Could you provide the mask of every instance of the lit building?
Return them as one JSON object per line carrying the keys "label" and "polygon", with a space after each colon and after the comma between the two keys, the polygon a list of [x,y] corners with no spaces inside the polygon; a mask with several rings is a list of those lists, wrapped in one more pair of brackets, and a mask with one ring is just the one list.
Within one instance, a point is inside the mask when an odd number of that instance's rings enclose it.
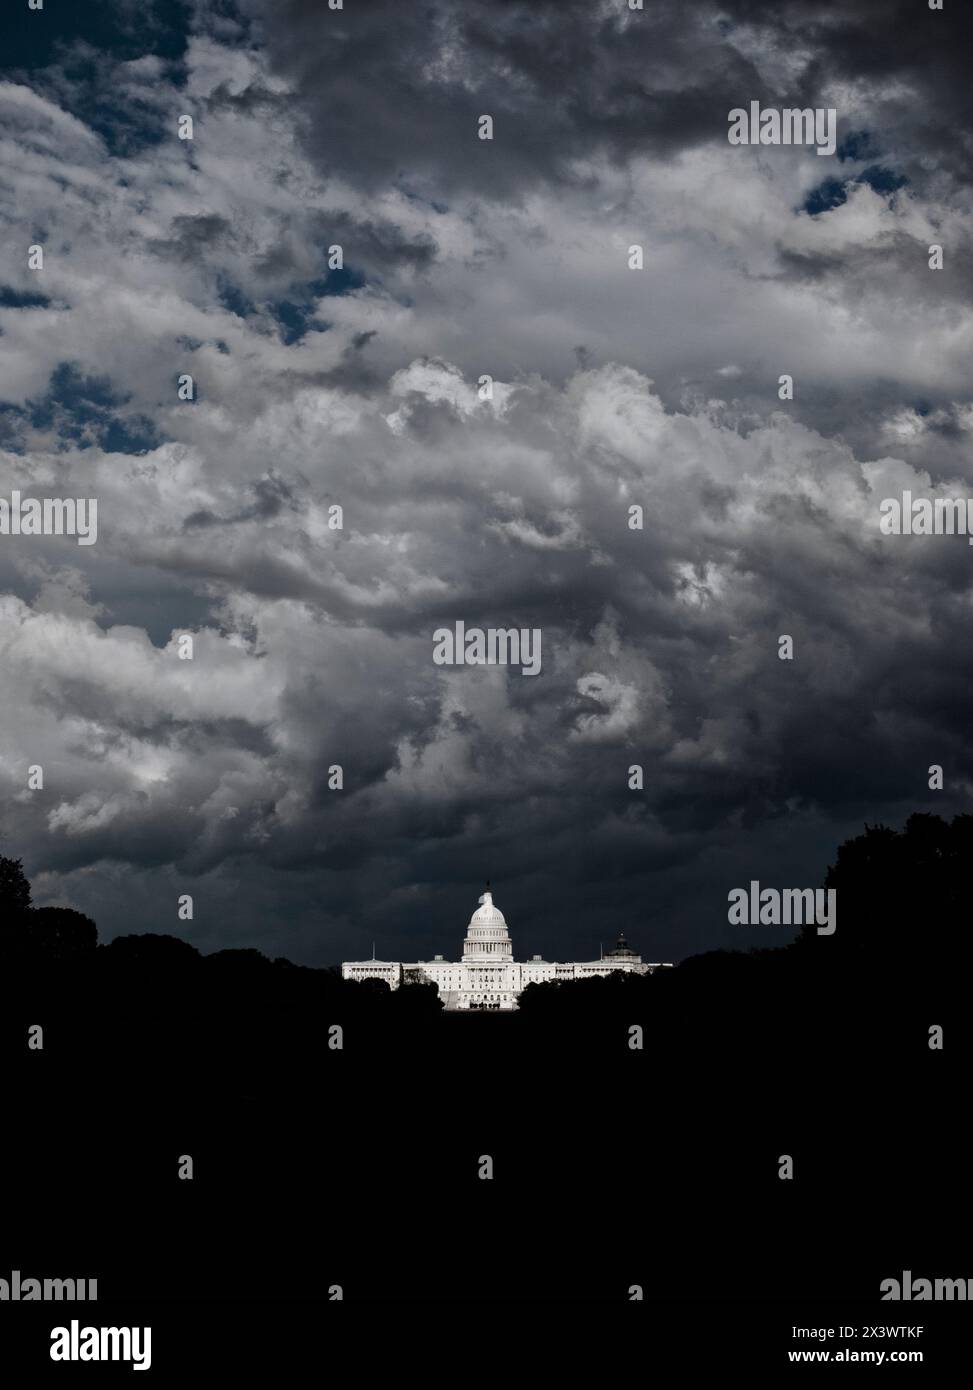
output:
{"label": "lit building", "polygon": [[409,983],[436,983],[447,1010],[509,1010],[517,1008],[517,997],[529,983],[583,978],[620,971],[647,975],[672,963],[645,963],[621,935],[613,948],[591,962],[548,962],[537,956],[523,963],[513,960],[512,945],[503,913],[495,906],[488,886],[468,925],[461,961],[449,962],[437,955],[434,960],[406,963],[372,960],[342,963],[342,978],[360,980],[374,978],[384,980],[393,989]]}

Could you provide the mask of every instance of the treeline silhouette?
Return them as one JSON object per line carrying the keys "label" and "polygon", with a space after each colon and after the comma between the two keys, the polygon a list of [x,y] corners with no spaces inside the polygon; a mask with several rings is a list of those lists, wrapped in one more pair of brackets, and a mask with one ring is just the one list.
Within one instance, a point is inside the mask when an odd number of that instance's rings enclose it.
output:
{"label": "treeline silhouette", "polygon": [[[292,1082],[297,1086],[350,1031],[350,1044],[360,1050],[379,1049],[384,1036],[442,1009],[435,986],[419,986],[390,993],[385,983],[343,981],[339,967],[312,969],[250,949],[227,949],[204,955],[182,938],[150,933],[121,936],[99,945],[95,922],[68,908],[34,908],[21,861],[0,857],[0,1003],[3,1031],[24,1034],[20,1042],[10,1038],[12,1056],[22,1055],[28,1026],[41,1025],[45,1054],[80,1073],[92,1066],[106,1073],[134,1071],[157,1087],[212,1093],[271,1093]],[[330,1031],[336,1024],[343,1032],[338,1038]]]}
{"label": "treeline silhouette", "polygon": [[952,1024],[952,1047],[969,1042],[964,997],[972,955],[966,875],[973,867],[973,815],[957,815],[951,823],[931,814],[911,815],[901,831],[877,825],[841,845],[824,878],[824,888],[836,890],[837,928],[832,936],[819,936],[815,925],[804,926],[792,941],[778,948],[708,952],[685,959],[678,967],[646,977],[618,975],[558,985],[529,986],[520,998],[521,1014],[538,1026],[542,1021],[602,1024],[615,1017],[645,1022],[658,1045],[675,1026],[685,1055],[695,1052],[709,1067],[772,1066],[774,1055],[786,1051],[789,1064],[859,1057],[892,1060],[928,1046],[925,1027],[918,1038],[912,1024]]}
{"label": "treeline silhouette", "polygon": [[45,1048],[87,1066],[155,1068],[160,1083],[256,1093],[302,1081],[336,1051],[352,1050],[384,1060],[429,1050],[443,1063],[444,1049],[475,1053],[483,1047],[521,1059],[535,1042],[542,1056],[607,1058],[635,1048],[628,1029],[642,1028],[642,1048],[680,1072],[695,1065],[710,1077],[743,1067],[751,1073],[857,1057],[886,1065],[926,1047],[927,1025],[957,1025],[971,954],[965,895],[967,866],[973,864],[973,816],[959,814],[951,823],[930,814],[914,814],[900,832],[880,825],[841,845],[823,883],[837,890],[838,924],[834,935],[822,938],[811,925],[781,948],[707,952],[647,977],[618,973],[602,978],[527,986],[514,1016],[445,1017],[435,986],[411,985],[391,992],[381,981],[343,981],[338,967],[314,969],[247,949],[228,949],[205,955],[181,938],[141,933],[98,944],[96,923],[76,910],[34,906],[20,860],[0,858],[0,986],[5,1026],[45,1025]]}

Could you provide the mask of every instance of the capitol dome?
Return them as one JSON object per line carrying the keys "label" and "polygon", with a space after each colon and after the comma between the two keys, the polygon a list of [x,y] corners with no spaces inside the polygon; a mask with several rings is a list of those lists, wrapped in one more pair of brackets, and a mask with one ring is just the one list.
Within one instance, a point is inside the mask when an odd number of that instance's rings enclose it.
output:
{"label": "capitol dome", "polygon": [[494,905],[491,891],[488,886],[479,899],[479,906],[470,919],[463,950],[463,960],[497,965],[512,960],[512,946],[503,913]]}

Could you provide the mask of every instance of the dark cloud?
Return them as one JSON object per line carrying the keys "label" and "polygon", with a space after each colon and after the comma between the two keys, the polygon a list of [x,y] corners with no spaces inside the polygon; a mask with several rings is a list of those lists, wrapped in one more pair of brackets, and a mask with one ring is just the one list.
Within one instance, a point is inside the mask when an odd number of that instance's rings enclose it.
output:
{"label": "dark cloud", "polygon": [[179,215],[172,220],[169,237],[148,241],[149,248],[158,254],[173,256],[180,260],[194,262],[211,250],[225,255],[231,248],[234,240],[232,226],[226,218],[216,214],[201,213],[193,216]]}
{"label": "dark cloud", "polygon": [[[322,166],[369,183],[396,182],[442,196],[461,190],[487,196],[520,191],[539,177],[577,180],[570,163],[583,155],[619,158],[647,148],[675,149],[714,136],[714,83],[730,93],[753,77],[749,62],[730,49],[724,50],[717,32],[676,6],[655,6],[643,16],[589,3],[490,4],[477,0],[461,8],[434,3],[408,9],[380,0],[332,11],[309,0],[292,0],[269,11],[260,4],[246,6],[258,19],[277,69],[294,79],[310,119],[310,139]],[[493,143],[477,139],[478,118],[485,113],[494,117],[496,137]],[[717,132],[725,129],[725,112],[720,112]]]}
{"label": "dark cloud", "polygon": [[278,516],[285,506],[293,506],[295,498],[292,488],[280,477],[268,477],[259,480],[251,486],[255,498],[252,504],[228,516],[219,516],[208,510],[194,512],[185,519],[183,530],[189,530],[219,525],[225,526],[237,523],[267,520]]}
{"label": "dark cloud", "polygon": [[[105,936],[133,929],[188,932],[203,949],[245,944],[319,964],[368,951],[400,958],[456,949],[483,878],[492,878],[520,953],[587,957],[621,928],[653,959],[740,941],[726,923],[726,891],[747,879],[817,885],[839,839],[929,803],[944,815],[963,809],[972,785],[969,547],[964,537],[882,543],[876,500],[903,487],[957,489],[973,476],[966,171],[968,11],[910,4],[622,4],[582,0],[397,3],[200,3],[185,29],[143,29],[131,4],[124,38],[83,27],[3,90],[0,112],[19,153],[0,203],[10,246],[45,241],[45,277],[0,290],[2,485],[99,496],[102,537],[96,547],[0,545],[4,846],[28,859],[38,901],[61,896],[96,918]],[[740,103],[817,105],[842,92],[839,155],[729,148],[725,114]],[[545,647],[542,674],[435,667],[431,632],[460,618],[468,624],[540,627]],[[43,798],[23,791],[23,766],[38,758],[52,769]],[[193,150],[176,144],[172,115],[189,108],[198,120]],[[178,924],[172,905],[187,890],[198,903],[192,928]],[[174,382],[187,369],[197,378],[193,406],[175,400]],[[645,273],[627,271],[627,246],[645,243]],[[929,272],[928,244],[946,244],[946,269]],[[794,371],[796,400],[779,400],[778,374]],[[496,119],[494,143],[475,138],[481,113]],[[776,658],[781,633],[794,635],[796,662]],[[946,791],[927,790],[931,763],[946,768]],[[632,763],[646,769],[642,794],[626,785]],[[480,373],[494,376],[495,400],[479,399]],[[644,531],[626,525],[632,503],[645,507]],[[195,639],[193,662],[179,660],[177,638]],[[327,267],[331,244],[344,246],[345,269]]]}
{"label": "dark cloud", "polygon": [[[591,0],[470,0],[458,7],[440,0],[406,8],[392,0],[358,0],[337,12],[313,0],[285,0],[270,7],[261,0],[245,0],[244,9],[257,21],[276,69],[294,80],[309,121],[309,143],[322,167],[374,185],[396,181],[437,193],[500,196],[526,192],[538,178],[564,181],[581,177],[572,162],[592,158],[623,160],[641,153],[669,153],[725,138],[727,110],[757,98],[765,104],[820,105],[829,86],[849,81],[882,122],[884,138],[914,170],[928,157],[957,177],[969,167],[966,140],[973,114],[966,59],[973,33],[969,6],[953,5],[939,13],[907,0],[855,0],[838,8],[822,0],[788,0],[772,5],[739,0],[688,6],[677,0],[653,0],[636,13],[622,0],[594,4]],[[842,120],[846,151],[865,151],[869,136]],[[477,119],[484,112],[495,117],[495,142],[477,140]]]}

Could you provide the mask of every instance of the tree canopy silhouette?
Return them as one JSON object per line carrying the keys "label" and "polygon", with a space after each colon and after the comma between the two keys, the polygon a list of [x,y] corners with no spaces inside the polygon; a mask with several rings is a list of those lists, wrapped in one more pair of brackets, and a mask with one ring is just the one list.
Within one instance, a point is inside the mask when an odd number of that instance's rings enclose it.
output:
{"label": "tree canopy silhouette", "polygon": [[[864,833],[841,844],[825,878],[825,886],[837,892],[837,930],[828,943],[834,948],[830,954],[847,969],[870,968],[896,973],[905,967],[926,973],[940,969],[950,960],[958,967],[970,955],[969,932],[966,923],[966,870],[973,861],[973,815],[959,814],[950,823],[935,814],[917,813],[910,816],[900,832],[883,825],[865,827]],[[803,927],[797,944],[801,949],[818,944],[814,925]]]}
{"label": "tree canopy silhouette", "polygon": [[0,856],[0,927],[18,924],[22,915],[31,908],[31,896],[30,885],[24,873],[21,860],[15,860]]}

